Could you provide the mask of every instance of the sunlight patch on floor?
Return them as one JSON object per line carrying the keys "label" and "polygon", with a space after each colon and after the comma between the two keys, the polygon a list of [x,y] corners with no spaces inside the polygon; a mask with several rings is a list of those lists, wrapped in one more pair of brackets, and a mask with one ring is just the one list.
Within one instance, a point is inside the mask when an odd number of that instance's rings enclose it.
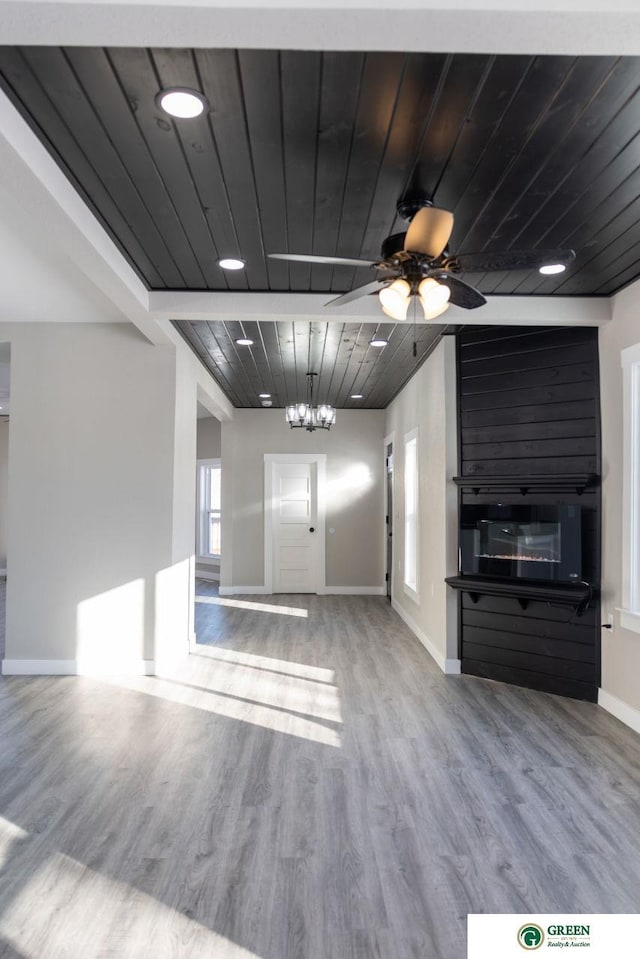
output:
{"label": "sunlight patch on floor", "polygon": [[0,870],[3,869],[8,860],[16,842],[28,838],[28,833],[20,827],[12,822],[1,816],[0,817]]}
{"label": "sunlight patch on floor", "polygon": [[335,682],[335,671],[332,669],[272,658],[218,646],[210,646],[202,644],[197,644],[192,647],[193,654],[204,658],[251,666],[255,668],[330,684]]}
{"label": "sunlight patch on floor", "polygon": [[40,959],[44,956],[167,956],[167,942],[180,943],[181,955],[209,955],[218,959],[262,959],[258,955],[244,948],[132,885],[94,871],[84,864],[57,850],[43,860],[37,872],[16,888],[16,895],[0,918],[0,938],[25,959]]}
{"label": "sunlight patch on floor", "polygon": [[120,677],[100,677],[101,682],[147,695],[194,709],[202,710],[226,718],[248,723],[259,727],[337,748],[341,747],[340,734],[322,719],[315,720],[307,715],[294,715],[295,712],[307,712],[300,708],[300,699],[296,700],[297,705],[277,706],[264,704],[242,695],[242,682],[229,686],[223,693],[214,691],[198,684],[202,682],[202,677],[190,678],[183,676],[178,679],[162,679],[158,677],[124,676]]}
{"label": "sunlight patch on floor", "polygon": [[260,612],[264,612],[290,616],[301,618],[308,618],[308,610],[301,608],[254,602],[255,601],[236,600],[223,597],[196,595],[195,599],[196,603],[201,603],[220,606]]}
{"label": "sunlight patch on floor", "polygon": [[[340,724],[342,720],[337,686],[298,677],[257,669],[253,665],[218,662],[215,668],[208,670],[205,679],[201,670],[193,683],[205,687],[209,691],[239,698],[273,708],[296,712],[306,716]],[[177,675],[179,679],[190,683],[193,672],[188,667]]]}

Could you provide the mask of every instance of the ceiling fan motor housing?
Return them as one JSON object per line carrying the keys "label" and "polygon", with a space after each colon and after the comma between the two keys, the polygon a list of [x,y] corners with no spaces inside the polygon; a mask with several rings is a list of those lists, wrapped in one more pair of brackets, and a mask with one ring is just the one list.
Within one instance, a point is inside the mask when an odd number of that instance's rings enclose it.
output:
{"label": "ceiling fan motor housing", "polygon": [[404,245],[406,234],[406,232],[401,232],[389,236],[383,241],[381,249],[381,255],[383,260],[389,260],[395,258],[400,254],[404,253]]}
{"label": "ceiling fan motor housing", "polygon": [[425,194],[421,192],[416,192],[407,195],[398,201],[396,209],[399,216],[406,220],[411,220],[419,210],[425,207],[432,207],[434,202]]}

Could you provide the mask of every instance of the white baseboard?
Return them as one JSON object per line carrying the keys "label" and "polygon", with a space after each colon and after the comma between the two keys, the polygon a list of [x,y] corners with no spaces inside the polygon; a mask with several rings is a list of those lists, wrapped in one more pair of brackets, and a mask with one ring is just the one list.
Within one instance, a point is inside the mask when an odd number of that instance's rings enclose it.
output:
{"label": "white baseboard", "polygon": [[445,664],[444,673],[448,675],[461,675],[461,660],[457,658],[454,659],[445,659]]}
{"label": "white baseboard", "polygon": [[107,670],[102,664],[95,667],[86,666],[75,660],[19,660],[3,659],[1,666],[2,675],[85,675],[89,676],[112,675],[154,675],[156,667],[154,660],[128,660],[119,664],[110,664]]}
{"label": "white baseboard", "polygon": [[604,709],[636,732],[640,734],[640,710],[633,707],[604,690],[601,687],[598,692],[598,704]]}
{"label": "white baseboard", "polygon": [[195,578],[204,580],[208,581],[219,582],[220,580],[220,574],[206,571],[196,570],[195,573]]}
{"label": "white baseboard", "polygon": [[[318,593],[318,595],[386,595],[386,588],[383,586],[372,586],[368,587],[356,586],[352,587],[346,586],[325,586]],[[268,595],[270,593],[265,586],[220,586],[218,595],[225,596],[248,594]]]}
{"label": "white baseboard", "polygon": [[269,593],[265,586],[221,586],[219,589],[219,595],[223,596],[242,595],[265,595]]}
{"label": "white baseboard", "polygon": [[433,643],[401,606],[394,600],[392,600],[392,607],[418,639],[437,664],[444,674],[455,675],[461,673],[461,663],[459,659],[446,659]]}
{"label": "white baseboard", "polygon": [[320,593],[323,595],[386,595],[386,587],[382,586],[325,586]]}

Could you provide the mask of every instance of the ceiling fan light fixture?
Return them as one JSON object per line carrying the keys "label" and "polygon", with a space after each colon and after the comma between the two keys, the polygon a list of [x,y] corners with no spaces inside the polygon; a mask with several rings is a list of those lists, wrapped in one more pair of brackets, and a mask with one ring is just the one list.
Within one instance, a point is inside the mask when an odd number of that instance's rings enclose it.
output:
{"label": "ceiling fan light fixture", "polygon": [[421,300],[425,320],[432,320],[439,316],[448,310],[450,303],[446,302],[438,307],[431,307],[427,308]]}
{"label": "ceiling fan light fixture", "polygon": [[253,345],[254,343],[253,339],[248,338],[239,338],[235,340],[236,345],[242,346],[246,346],[248,347]]}
{"label": "ceiling fan light fixture", "polygon": [[409,305],[411,288],[409,283],[405,279],[399,278],[379,291],[379,298],[383,312],[392,318],[398,320],[402,320],[406,319]]}
{"label": "ceiling fan light fixture", "polygon": [[418,289],[418,293],[423,310],[425,319],[433,319],[445,311],[449,307],[450,291],[449,287],[443,284],[439,283],[431,277],[426,277],[420,283]]}
{"label": "ceiling fan light fixture", "polygon": [[388,340],[381,338],[375,337],[370,340],[370,346],[377,348],[384,348],[388,344]]}
{"label": "ceiling fan light fixture", "polygon": [[199,92],[189,88],[175,87],[162,90],[156,95],[156,102],[159,108],[174,118],[181,119],[190,119],[201,115],[208,106],[206,98]]}
{"label": "ceiling fan light fixture", "polygon": [[553,275],[561,273],[566,270],[566,264],[558,263],[544,265],[539,268],[539,273],[545,275]]}

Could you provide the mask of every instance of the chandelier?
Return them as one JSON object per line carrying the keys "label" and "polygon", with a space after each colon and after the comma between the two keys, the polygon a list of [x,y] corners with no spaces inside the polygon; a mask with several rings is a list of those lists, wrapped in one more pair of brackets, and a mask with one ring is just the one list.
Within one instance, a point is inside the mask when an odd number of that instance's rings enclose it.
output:
{"label": "chandelier", "polygon": [[290,405],[286,407],[286,419],[291,428],[304,428],[312,433],[317,429],[324,429],[329,430],[336,420],[336,410],[328,404],[321,404],[313,408],[313,377],[318,375],[308,371],[307,398],[307,402]]}

